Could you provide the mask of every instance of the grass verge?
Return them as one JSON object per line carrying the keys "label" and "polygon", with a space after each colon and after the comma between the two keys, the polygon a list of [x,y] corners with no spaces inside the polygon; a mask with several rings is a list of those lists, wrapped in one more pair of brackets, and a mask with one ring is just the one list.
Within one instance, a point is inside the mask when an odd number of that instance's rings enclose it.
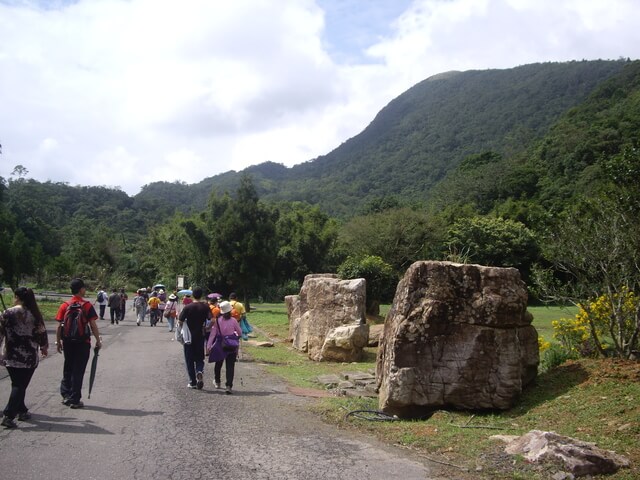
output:
{"label": "grass verge", "polygon": [[[341,427],[368,433],[387,443],[403,446],[441,464],[450,479],[547,479],[557,471],[558,467],[529,465],[522,458],[503,454],[504,444],[489,438],[495,434],[521,435],[533,429],[548,430],[587,441],[625,456],[631,460],[632,466],[615,474],[601,477],[613,480],[630,480],[640,477],[640,362],[583,359],[569,362],[539,376],[535,385],[524,392],[520,400],[511,410],[504,412],[437,411],[428,419],[417,421],[368,421],[344,415],[354,410],[378,410],[377,399],[336,397],[317,400],[313,408],[324,419]],[[317,375],[350,371],[371,371],[375,369],[375,349],[369,349],[363,362],[348,364],[310,361],[305,354],[295,351],[287,341],[288,323],[286,308],[283,304],[259,304],[248,320],[255,326],[258,340],[274,339],[274,348],[244,347],[254,360],[265,364],[267,370],[283,378],[292,385],[307,388],[322,388],[315,381]],[[533,307],[534,324],[538,330],[552,332],[550,321],[572,315],[571,310]]]}

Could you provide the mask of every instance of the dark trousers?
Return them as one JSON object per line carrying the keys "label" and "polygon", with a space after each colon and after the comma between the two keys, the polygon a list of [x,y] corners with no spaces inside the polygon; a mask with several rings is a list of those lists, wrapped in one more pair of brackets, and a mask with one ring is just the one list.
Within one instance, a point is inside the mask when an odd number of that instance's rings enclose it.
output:
{"label": "dark trousers", "polygon": [[214,371],[214,378],[216,383],[220,383],[221,379],[221,370],[224,361],[226,369],[226,381],[225,386],[229,387],[233,387],[233,381],[234,377],[235,365],[237,358],[237,352],[226,355],[225,360],[215,362]]}
{"label": "dark trousers", "polygon": [[115,322],[119,322],[120,318],[120,309],[118,308],[110,307],[110,317],[112,325]]}
{"label": "dark trousers", "polygon": [[200,341],[196,341],[196,343],[187,344],[183,345],[185,361],[190,383],[195,386],[196,383],[196,372],[203,372],[204,368],[204,344],[202,341],[202,337],[200,337]]}
{"label": "dark trousers", "polygon": [[13,419],[19,414],[28,412],[28,410],[24,402],[27,388],[35,371],[35,368],[24,368],[6,367],[8,371],[11,381],[11,391],[9,400],[3,412],[6,417]]}
{"label": "dark trousers", "polygon": [[63,344],[64,363],[63,370],[63,378],[61,382],[60,391],[61,395],[72,403],[78,403],[81,398],[81,392],[85,370],[90,356],[91,345],[85,342],[79,343],[67,342]]}
{"label": "dark trousers", "polygon": [[106,308],[106,304],[102,305],[101,303],[99,306],[99,312],[100,310],[99,316],[101,320],[104,319],[104,316]]}

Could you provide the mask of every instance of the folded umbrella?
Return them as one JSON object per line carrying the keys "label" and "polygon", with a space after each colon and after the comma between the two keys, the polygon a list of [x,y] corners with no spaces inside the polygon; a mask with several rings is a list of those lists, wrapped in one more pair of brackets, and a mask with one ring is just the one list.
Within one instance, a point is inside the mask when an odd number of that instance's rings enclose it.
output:
{"label": "folded umbrella", "polygon": [[94,349],[94,355],[92,361],[90,374],[89,385],[88,398],[90,398],[91,393],[95,378],[96,374],[98,358],[99,354],[99,348],[97,347],[95,348]]}

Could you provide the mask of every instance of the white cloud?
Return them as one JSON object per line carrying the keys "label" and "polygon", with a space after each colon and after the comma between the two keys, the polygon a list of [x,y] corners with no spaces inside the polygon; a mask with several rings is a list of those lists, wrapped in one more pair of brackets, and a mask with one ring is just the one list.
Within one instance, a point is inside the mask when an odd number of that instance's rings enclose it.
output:
{"label": "white cloud", "polygon": [[158,0],[83,0],[43,9],[24,3],[0,3],[0,141],[3,146],[0,175],[8,177],[16,164],[23,164],[34,178],[79,184],[118,185],[132,195],[144,184],[160,180],[198,181],[209,176],[269,160],[292,165],[323,155],[361,131],[387,102],[417,82],[442,71],[510,67],[532,62],[625,57],[640,58],[640,35],[634,21],[640,17],[640,3],[632,0],[416,0],[399,16],[402,6],[391,9],[385,1],[305,0],[278,2],[263,0],[236,0],[232,2]]}

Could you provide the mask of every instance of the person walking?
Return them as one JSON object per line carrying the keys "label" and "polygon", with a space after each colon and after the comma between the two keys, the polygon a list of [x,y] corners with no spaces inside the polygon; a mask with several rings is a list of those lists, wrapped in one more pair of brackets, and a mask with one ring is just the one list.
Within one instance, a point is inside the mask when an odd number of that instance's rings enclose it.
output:
{"label": "person walking", "polygon": [[[61,304],[55,318],[58,323],[56,334],[56,344],[58,353],[64,353],[63,376],[60,387],[60,392],[63,398],[62,403],[74,409],[84,407],[81,397],[81,392],[84,375],[90,354],[91,346],[91,333],[95,338],[95,348],[100,349],[102,344],[96,320],[98,317],[92,304],[83,298],[86,292],[86,288],[83,279],[74,278],[70,285],[72,296],[70,300]],[[85,338],[79,342],[77,338],[65,337],[64,326],[63,322],[70,321],[70,315],[67,315],[68,310],[75,308],[78,304],[81,309],[81,313],[78,318],[78,332],[84,332],[87,322],[90,329]]]}
{"label": "person walking", "polygon": [[190,304],[184,307],[179,317],[179,328],[188,328],[191,335],[191,342],[183,345],[186,367],[189,378],[188,388],[193,388],[202,389],[204,385],[203,377],[204,363],[204,327],[206,320],[211,318],[211,312],[207,303],[202,301],[203,291],[201,287],[196,287],[191,290],[194,301]]}
{"label": "person walking", "polygon": [[111,324],[119,324],[120,314],[120,309],[121,301],[120,296],[116,288],[113,288],[112,294],[108,297],[108,303],[110,310],[110,314]]}
{"label": "person walking", "polygon": [[[212,329],[207,343],[206,352],[209,354],[215,342],[220,341],[226,336],[237,337],[238,345],[242,332],[240,326],[236,319],[231,315],[232,307],[229,301],[222,301],[219,306],[221,315],[212,322]],[[225,363],[226,383],[225,381],[226,394],[232,394],[235,365],[237,358],[238,348],[227,350],[223,347],[225,351],[225,357],[221,360],[216,361],[214,367],[214,384],[217,389],[221,388],[221,373],[223,362]]]}
{"label": "person walking", "polygon": [[154,326],[158,323],[160,313],[159,308],[160,300],[157,295],[157,291],[153,291],[150,295],[151,295],[147,303],[148,303],[150,319],[150,326]]}
{"label": "person walking", "polygon": [[158,293],[158,298],[160,301],[159,305],[158,303],[159,315],[159,322],[161,323],[163,322],[164,314],[166,306],[167,296],[165,290],[161,289]]}
{"label": "person walking", "polygon": [[48,339],[45,324],[31,288],[20,287],[15,290],[14,306],[4,311],[0,319],[0,345],[4,345],[0,354],[0,363],[6,367],[11,381],[11,391],[8,402],[3,411],[3,417],[0,424],[6,428],[17,428],[15,418],[21,421],[29,420],[31,416],[25,404],[26,391],[39,362],[39,350],[43,358],[48,355]]}
{"label": "person walking", "polygon": [[97,293],[96,301],[94,302],[94,306],[97,304],[99,307],[99,319],[104,321],[104,316],[106,309],[107,304],[108,306],[108,295],[106,291],[101,287],[100,287]]}
{"label": "person walking", "polygon": [[146,313],[147,301],[142,290],[144,289],[138,289],[136,295],[133,300],[133,304],[136,315],[136,322],[138,326],[143,322]]}
{"label": "person walking", "polygon": [[229,301],[232,307],[231,315],[237,320],[240,325],[242,332],[242,339],[246,341],[248,338],[248,334],[251,333],[252,329],[247,320],[246,315],[246,310],[244,306],[241,302],[237,301],[237,294],[233,292],[229,294]]}
{"label": "person walking", "polygon": [[128,299],[128,296],[124,288],[121,288],[120,293],[120,315],[119,319],[123,322],[125,317],[126,311],[126,303]]}
{"label": "person walking", "polygon": [[168,301],[165,308],[164,313],[165,318],[167,318],[169,327],[169,333],[174,331],[176,316],[177,318],[178,303],[178,299],[176,295],[172,294],[168,296]]}

